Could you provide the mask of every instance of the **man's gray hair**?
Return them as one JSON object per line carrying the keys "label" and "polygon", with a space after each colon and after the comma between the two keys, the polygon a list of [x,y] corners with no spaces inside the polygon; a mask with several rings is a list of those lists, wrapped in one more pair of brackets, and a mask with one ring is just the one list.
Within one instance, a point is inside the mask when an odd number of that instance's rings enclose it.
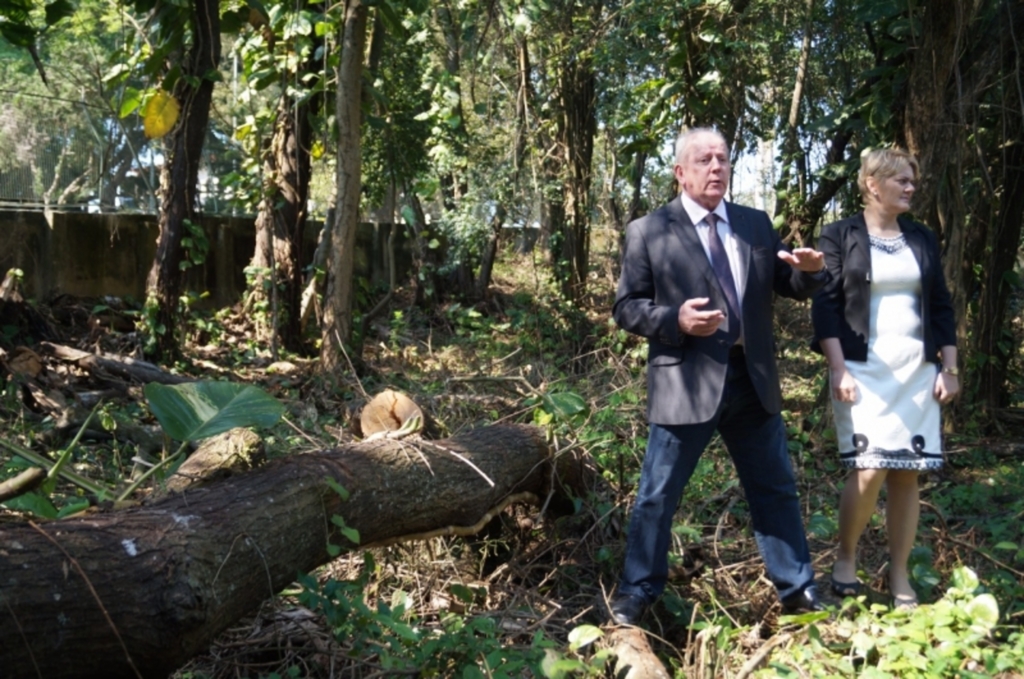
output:
{"label": "man's gray hair", "polygon": [[694,128],[684,128],[677,137],[675,144],[675,158],[676,162],[681,164],[686,158],[690,150],[692,144],[696,137],[705,134],[710,134],[716,136],[725,144],[727,154],[731,153],[730,152],[728,143],[720,131],[714,128],[708,127],[698,127]]}

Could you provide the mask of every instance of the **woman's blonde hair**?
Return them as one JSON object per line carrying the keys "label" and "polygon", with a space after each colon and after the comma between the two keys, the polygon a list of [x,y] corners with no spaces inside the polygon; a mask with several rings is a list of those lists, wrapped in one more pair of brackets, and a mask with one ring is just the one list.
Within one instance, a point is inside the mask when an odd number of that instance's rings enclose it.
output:
{"label": "woman's blonde hair", "polygon": [[915,183],[919,177],[919,164],[913,155],[901,149],[893,148],[874,148],[862,155],[860,169],[858,177],[858,185],[862,198],[866,199],[869,194],[867,179],[872,176],[877,181],[881,181],[896,175],[903,169],[909,166],[913,172]]}

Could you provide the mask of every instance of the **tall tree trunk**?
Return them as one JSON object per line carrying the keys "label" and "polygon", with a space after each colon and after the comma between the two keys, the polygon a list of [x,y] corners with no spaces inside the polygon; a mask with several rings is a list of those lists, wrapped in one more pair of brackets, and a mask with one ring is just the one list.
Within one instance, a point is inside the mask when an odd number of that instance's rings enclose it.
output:
{"label": "tall tree trunk", "polygon": [[176,333],[179,299],[183,290],[182,262],[185,255],[182,245],[186,220],[195,220],[197,211],[197,180],[208,122],[214,82],[206,76],[219,66],[221,52],[219,6],[214,0],[194,0],[191,13],[192,41],[182,72],[174,87],[174,95],[181,106],[180,119],[170,134],[166,150],[166,160],[161,171],[161,203],[157,249],[147,284],[149,297],[156,303],[155,323],[164,330],[156,334],[156,353],[160,358],[172,358],[178,354],[179,348]]}
{"label": "tall tree trunk", "polygon": [[498,187],[497,192],[498,197],[495,212],[490,223],[490,232],[483,254],[477,278],[476,291],[478,298],[484,298],[491,282],[494,264],[496,260],[507,213],[506,203],[512,202],[519,193],[519,184],[526,153],[529,125],[529,107],[531,87],[529,81],[531,73],[528,46],[525,34],[517,34],[515,41],[518,85],[515,102],[515,124],[513,162],[513,173],[507,188]]}
{"label": "tall tree trunk", "polygon": [[[813,20],[814,0],[806,0],[804,32],[785,130],[783,134],[782,154],[779,180],[776,187],[785,198],[779,198],[775,213],[788,216],[798,211],[807,199],[806,184],[803,180],[803,170],[806,166],[806,159],[799,142],[800,110],[805,81],[807,76],[813,31]],[[780,235],[787,242],[794,238],[801,244],[806,240],[800,228],[801,224],[784,219]],[[797,165],[796,187],[792,186],[793,182],[792,171],[794,163]],[[809,226],[813,227],[813,221]]]}
{"label": "tall tree trunk", "polygon": [[424,209],[414,187],[407,183],[403,188],[403,194],[406,205],[412,212],[414,220],[408,225],[412,234],[415,252],[413,266],[413,275],[416,287],[416,304],[421,307],[429,307],[437,301],[441,281],[437,272],[442,264],[440,257],[440,249],[430,247],[428,239],[428,226]]}
{"label": "tall tree trunk", "polygon": [[917,157],[922,170],[914,196],[915,214],[939,233],[945,256],[944,268],[951,288],[956,316],[962,321],[966,318],[967,282],[962,266],[965,243],[965,206],[957,193],[964,170],[964,121],[962,113],[967,103],[950,97],[956,90],[957,71],[969,24],[973,21],[977,7],[966,3],[953,3],[949,6],[928,5],[921,17],[921,31],[916,45],[907,51],[908,67],[906,105],[903,113],[902,144]]}
{"label": "tall tree trunk", "polygon": [[[955,3],[949,8],[929,4],[921,18],[921,32],[914,49],[909,51],[906,109],[903,113],[903,142],[920,160],[923,174],[915,195],[915,212],[942,235],[945,270],[959,324],[958,341],[969,361],[989,366],[968,374],[968,393],[978,393],[973,403],[991,412],[1004,404],[1007,394],[1005,376],[1008,354],[1002,347],[1009,290],[1004,278],[1013,268],[1020,242],[1019,151],[1017,144],[1003,145],[1002,139],[1020,141],[1019,36],[1024,30],[1024,7],[1018,2],[1001,2],[994,5]],[[991,126],[1003,127],[992,144],[1000,149],[1000,163],[977,158],[984,130]],[[986,188],[976,193],[970,207],[964,197],[964,178],[970,168],[984,176]],[[1005,116],[988,116],[989,98],[994,90],[999,110],[1009,103],[1012,109]],[[967,307],[971,298],[982,300],[976,311]],[[984,263],[984,273],[979,280],[974,266]]]}
{"label": "tall tree trunk", "polygon": [[1024,133],[1024,127],[1021,123],[1021,112],[1009,110],[1008,117],[1017,118],[1005,128],[1009,135],[996,169],[1002,173],[1002,190],[992,228],[989,261],[984,270],[982,289],[976,314],[974,354],[986,357],[984,361],[973,361],[978,366],[977,374],[972,381],[977,387],[978,401],[986,404],[993,414],[999,409],[1009,405],[1009,361],[1018,349],[1006,318],[1013,286],[1008,282],[1006,274],[1014,269],[1019,254],[1024,218],[1024,144],[1021,140]]}
{"label": "tall tree trunk", "polygon": [[[559,456],[557,474],[542,431],[518,424],[479,428],[435,444],[414,439],[365,441],[337,451],[285,457],[260,470],[239,475],[136,508],[95,513],[39,525],[0,524],[0,674],[5,677],[76,678],[164,677],[210,645],[215,636],[304,574],[329,561],[332,542],[346,551],[442,535],[471,535],[512,502],[539,504],[552,492],[559,503],[565,487],[582,494],[586,467],[568,456]],[[360,545],[351,544],[334,525],[334,517],[341,517],[345,527],[358,531]],[[331,486],[345,488],[346,500]]]}
{"label": "tall tree trunk", "polygon": [[500,238],[507,212],[503,202],[499,201],[495,208],[495,212],[489,224],[490,230],[487,243],[485,245],[475,288],[476,297],[484,300],[491,280],[494,264],[496,260]]}
{"label": "tall tree trunk", "polygon": [[564,183],[564,208],[565,220],[561,234],[558,273],[563,293],[568,299],[578,301],[585,295],[589,260],[592,163],[596,125],[596,79],[591,59],[575,54],[563,64],[560,76],[560,98],[561,107],[559,136],[565,152]]}
{"label": "tall tree trunk", "polygon": [[[984,107],[994,113],[983,126],[990,128],[987,135],[999,149],[998,156],[986,157],[986,168],[996,193],[987,197],[993,208],[983,217],[976,208],[970,219],[972,240],[979,232],[985,236],[976,246],[976,255],[971,261],[985,261],[971,335],[971,362],[976,368],[969,373],[967,387],[978,396],[973,402],[984,404],[992,417],[1009,404],[1012,385],[1009,380],[1011,359],[1016,349],[1016,342],[1007,317],[1014,288],[1007,278],[1017,265],[1024,219],[1024,87],[1021,74],[1024,69],[1024,52],[1019,39],[1024,32],[1024,8],[1018,3],[1005,2],[1001,4],[985,36],[999,35],[999,57],[987,51],[968,61],[986,67],[997,62],[1001,67],[993,78],[997,85],[992,89],[999,106]],[[989,225],[987,230],[978,228],[981,221]],[[966,85],[975,84],[972,76]]]}
{"label": "tall tree trunk", "polygon": [[642,192],[643,182],[645,174],[646,163],[649,156],[648,152],[644,150],[639,150],[635,153],[629,175],[631,190],[631,194],[628,212],[625,219],[626,224],[638,218],[643,212]]}
{"label": "tall tree trunk", "polygon": [[[272,272],[266,280],[258,273],[252,295],[272,302],[271,332],[275,341],[279,324],[283,320],[281,338],[285,347],[294,352],[301,350],[301,303],[305,260],[304,237],[308,215],[308,204],[311,175],[311,150],[313,138],[312,116],[318,113],[323,98],[319,95],[308,96],[299,101],[286,91],[279,100],[271,143],[264,159],[265,194],[256,221],[256,247],[252,261],[253,268]],[[301,82],[306,75],[318,73],[320,64],[314,47],[308,60],[294,77]],[[277,296],[277,288],[282,287],[282,295]],[[322,46],[322,38],[313,38]]]}
{"label": "tall tree trunk", "polygon": [[341,38],[342,52],[337,72],[336,116],[339,136],[337,183],[338,208],[333,229],[332,244],[323,322],[321,356],[322,370],[333,371],[342,363],[343,344],[351,341],[353,325],[354,279],[354,246],[360,215],[361,175],[361,148],[360,144],[362,72],[368,20],[367,7],[361,0],[347,0]]}
{"label": "tall tree trunk", "polygon": [[[460,165],[465,162],[469,144],[463,101],[461,62],[462,51],[461,36],[462,27],[458,15],[453,13],[447,2],[438,2],[435,7],[435,16],[445,44],[444,65],[449,78],[448,84],[452,104],[449,112],[451,119],[460,121],[448,134],[453,159],[452,166],[440,176],[440,187],[445,212],[453,212],[459,209],[460,203],[469,190],[465,173]],[[449,285],[455,291],[474,291],[473,260],[462,257],[457,263]]]}

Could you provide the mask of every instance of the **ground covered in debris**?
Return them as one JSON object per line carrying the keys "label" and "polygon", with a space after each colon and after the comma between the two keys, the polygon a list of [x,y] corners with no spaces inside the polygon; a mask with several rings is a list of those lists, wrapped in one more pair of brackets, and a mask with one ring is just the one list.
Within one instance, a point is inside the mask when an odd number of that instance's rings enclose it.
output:
{"label": "ground covered in debris", "polygon": [[[611,276],[592,278],[588,300],[578,308],[565,304],[529,258],[510,258],[499,267],[490,298],[472,306],[452,302],[426,311],[416,306],[409,291],[398,290],[343,372],[324,374],[315,358],[274,353],[258,317],[231,309],[191,313],[186,323],[184,360],[171,366],[145,362],[136,306],[123,300],[58,298],[44,301],[0,300],[0,481],[11,480],[34,464],[14,450],[28,450],[51,464],[71,449],[68,470],[84,480],[125,489],[169,453],[171,444],[147,406],[143,385],[208,378],[257,385],[285,404],[285,418],[260,441],[266,459],[324,449],[363,438],[360,414],[374,395],[390,389],[413,400],[439,439],[486,423],[525,422],[544,427],[555,450],[583,451],[597,473],[591,492],[577,499],[573,512],[556,516],[543,507],[511,506],[474,537],[447,537],[354,552],[305,577],[225,632],[205,653],[180,670],[177,677],[533,676],[610,676],[615,638],[604,605],[615,584],[644,443],[644,346],[610,323]],[[1011,666],[998,667],[991,658],[1024,659],[1019,628],[1024,614],[1024,475],[1021,438],[1011,432],[997,440],[950,431],[944,468],[922,477],[922,518],[913,571],[923,604],[917,611],[892,612],[887,605],[885,527],[877,516],[865,536],[861,561],[868,594],[863,602],[830,600],[833,616],[783,618],[752,539],[747,508],[724,450],[716,442],[700,464],[676,518],[670,588],[645,620],[645,642],[673,676],[820,676],[874,669],[890,675],[916,676],[911,655],[934,661],[943,637],[929,622],[947,603],[960,610],[987,592],[997,604],[993,625],[942,613],[952,676],[1023,676]],[[823,592],[834,549],[837,498],[845,475],[839,470],[823,387],[822,360],[808,351],[808,305],[780,301],[777,328],[792,454],[800,479],[805,519]],[[10,497],[0,508],[0,521],[49,520],[80,510],[91,501],[84,485],[64,480]],[[161,473],[132,489],[135,498],[160,489]]]}

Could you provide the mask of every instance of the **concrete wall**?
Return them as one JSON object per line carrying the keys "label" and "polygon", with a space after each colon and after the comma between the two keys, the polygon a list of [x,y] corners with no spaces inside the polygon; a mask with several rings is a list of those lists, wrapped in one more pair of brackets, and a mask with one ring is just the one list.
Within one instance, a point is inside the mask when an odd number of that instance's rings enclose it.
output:
{"label": "concrete wall", "polygon": [[[80,297],[116,296],[144,300],[146,292],[146,280],[155,255],[158,226],[156,215],[62,212],[45,215],[41,212],[0,210],[0,277],[13,267],[24,271],[24,295],[41,301],[62,294]],[[209,292],[209,303],[219,308],[237,302],[245,288],[244,270],[252,258],[255,242],[254,219],[233,217],[204,217],[202,221],[210,243],[208,259],[202,266],[191,269],[186,278],[187,290],[198,293]],[[387,283],[386,245],[390,226],[363,222],[358,233],[355,257],[357,275],[370,278],[374,282]],[[399,224],[396,239],[397,280],[402,281],[412,265],[405,237],[405,229]],[[311,222],[307,229],[305,251],[312,260],[321,224]]]}

